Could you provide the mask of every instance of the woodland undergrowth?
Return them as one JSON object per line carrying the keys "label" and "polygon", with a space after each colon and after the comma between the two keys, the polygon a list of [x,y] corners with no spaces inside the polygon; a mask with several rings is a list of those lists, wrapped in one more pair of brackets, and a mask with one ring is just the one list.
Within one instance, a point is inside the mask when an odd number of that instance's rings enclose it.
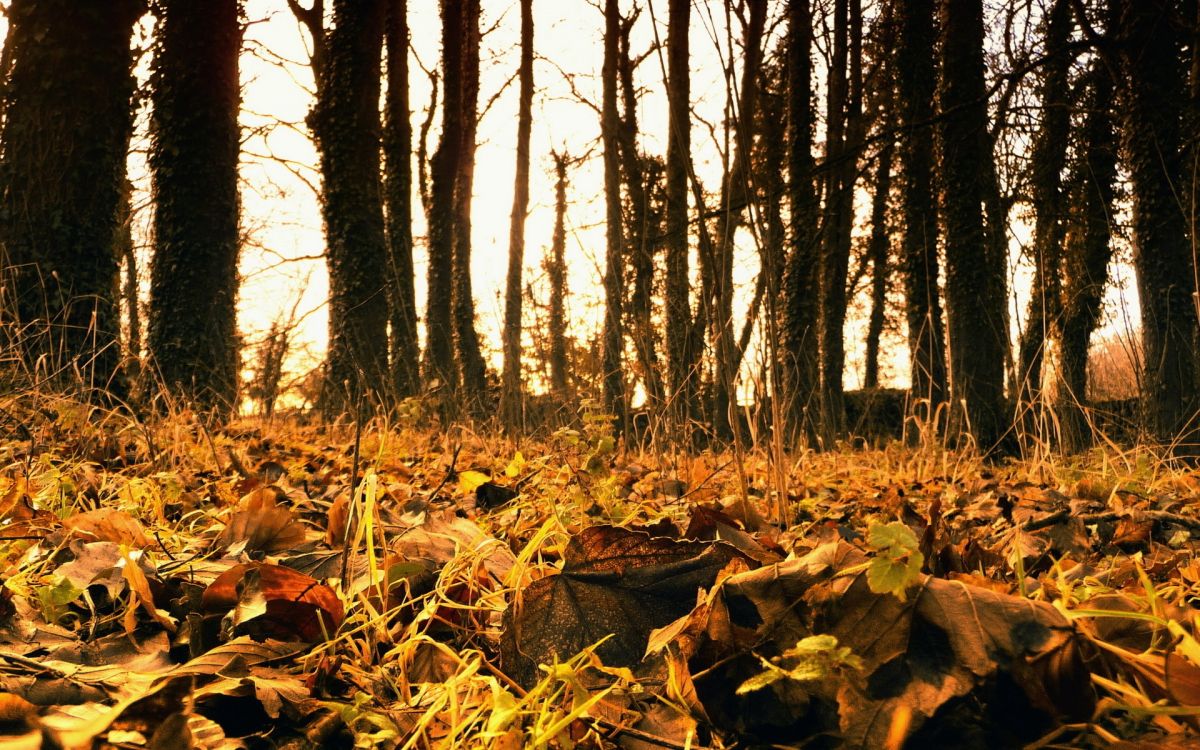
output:
{"label": "woodland undergrowth", "polygon": [[626,446],[603,415],[584,410],[577,425],[537,440],[515,439],[489,427],[437,427],[414,402],[393,422],[324,423],[298,418],[244,419],[216,428],[186,409],[150,422],[64,398],[25,394],[0,400],[0,725],[3,747],[374,747],[721,748],[744,747],[1192,747],[1200,720],[1200,647],[1195,634],[1200,594],[1200,472],[1145,450],[1107,445],[1073,457],[1041,457],[992,463],[935,445],[779,453],[754,448],[738,453]]}

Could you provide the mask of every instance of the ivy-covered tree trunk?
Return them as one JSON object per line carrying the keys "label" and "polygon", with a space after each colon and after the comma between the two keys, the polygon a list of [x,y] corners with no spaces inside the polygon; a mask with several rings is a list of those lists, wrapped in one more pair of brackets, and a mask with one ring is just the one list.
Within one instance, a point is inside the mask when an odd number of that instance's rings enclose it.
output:
{"label": "ivy-covered tree trunk", "polygon": [[8,9],[11,70],[5,90],[6,115],[0,140],[0,238],[3,242],[0,322],[13,325],[27,367],[62,384],[75,383],[120,395],[126,390],[119,371],[118,262],[114,242],[132,120],[133,56],[130,43],[133,25],[145,10],[144,0],[13,0]]}
{"label": "ivy-covered tree trunk", "polygon": [[691,143],[689,41],[691,0],[669,0],[667,49],[668,65],[668,122],[666,176],[666,268],[664,312],[668,398],[675,404],[674,419],[681,426],[691,412],[694,399],[694,348],[690,344],[692,321],[690,297],[688,223],[688,175]]}
{"label": "ivy-covered tree trunk", "polygon": [[389,267],[390,383],[396,398],[411,396],[420,391],[419,354],[413,261],[412,214],[412,130],[410,120],[408,74],[408,39],[407,0],[389,0],[385,36],[387,67],[386,119],[383,132],[384,190]]}
{"label": "ivy-covered tree trunk", "polygon": [[1004,327],[1003,277],[998,278],[988,249],[982,213],[983,195],[979,177],[991,155],[987,151],[987,100],[984,81],[982,0],[941,0],[941,60],[940,91],[942,160],[941,165],[945,230],[947,299],[949,308],[950,360],[954,404],[965,404],[965,421],[958,424],[963,431],[970,430],[982,450],[991,450],[1001,437],[1004,390],[1004,366],[1007,338]]}
{"label": "ivy-covered tree trunk", "polygon": [[522,306],[522,274],[525,250],[525,224],[528,212],[530,171],[530,144],[532,120],[533,76],[533,33],[532,0],[521,0],[521,55],[519,71],[519,90],[518,122],[514,192],[510,221],[508,269],[507,273],[503,338],[502,414],[509,427],[518,426],[522,413],[522,394],[523,390],[521,360]]}
{"label": "ivy-covered tree trunk", "polygon": [[200,5],[189,0],[160,0],[156,6],[158,20],[152,84],[152,145],[150,159],[155,206],[154,251],[150,277],[149,349],[163,384],[173,394],[207,408],[228,412],[237,408],[239,360],[236,326],[237,267],[239,251],[238,114],[240,100],[238,62],[242,36],[238,0],[215,0]]}
{"label": "ivy-covered tree trunk", "polygon": [[552,152],[555,170],[555,219],[550,257],[546,262],[546,272],[550,288],[548,318],[548,329],[550,340],[550,376],[551,388],[557,402],[564,405],[570,396],[567,373],[568,368],[567,355],[565,308],[566,286],[566,244],[567,168],[570,158],[567,154]]}
{"label": "ivy-covered tree trunk", "polygon": [[312,120],[320,157],[324,191],[323,212],[327,241],[327,260],[330,282],[330,334],[324,398],[328,409],[339,410],[354,406],[360,397],[378,399],[387,393],[388,249],[384,226],[380,162],[380,85],[383,31],[387,8],[385,0],[336,0],[333,7],[333,24],[326,37],[326,59]]}
{"label": "ivy-covered tree trunk", "polygon": [[[428,280],[426,323],[426,378],[437,382],[451,397],[458,392],[459,380],[455,357],[452,307],[456,208],[455,201],[463,144],[462,85],[462,62],[463,10],[466,0],[443,0],[441,4],[442,30],[442,65],[443,97],[441,138],[430,162]],[[443,404],[449,406],[449,399],[443,397]]]}
{"label": "ivy-covered tree trunk", "polygon": [[862,80],[862,29],[861,0],[837,0],[834,4],[834,42],[827,101],[828,131],[825,154],[826,195],[824,244],[821,255],[821,430],[828,446],[845,432],[845,410],[843,386],[845,322],[847,307],[847,280],[851,248],[857,163],[861,138]]}
{"label": "ivy-covered tree trunk", "polygon": [[1123,141],[1132,190],[1134,258],[1142,317],[1143,397],[1147,427],[1159,440],[1173,440],[1187,427],[1196,403],[1196,366],[1193,339],[1197,324],[1194,292],[1192,247],[1189,243],[1184,209],[1180,205],[1177,188],[1186,184],[1182,167],[1182,107],[1185,94],[1179,57],[1181,44],[1173,13],[1174,3],[1163,0],[1118,0],[1120,11],[1118,39],[1124,84],[1121,110],[1124,114]]}
{"label": "ivy-covered tree trunk", "polygon": [[789,245],[784,274],[782,337],[783,386],[784,411],[790,423],[789,433],[793,439],[804,433],[811,441],[815,436],[813,413],[819,388],[819,359],[818,350],[820,226],[819,200],[814,181],[815,164],[812,154],[813,126],[811,45],[812,41],[812,21],[810,0],[788,0],[787,76],[788,80],[788,159]]}
{"label": "ivy-covered tree trunk", "polygon": [[903,228],[900,251],[906,299],[905,307],[911,364],[911,399],[915,415],[920,419],[931,420],[946,397],[946,356],[941,294],[939,289],[938,224],[934,187],[933,117],[936,80],[934,66],[934,0],[899,0],[899,26],[896,70],[899,129],[899,179],[901,183],[901,224]]}
{"label": "ivy-covered tree trunk", "polygon": [[480,67],[480,0],[466,0],[463,6],[461,100],[461,110],[463,123],[459,170],[456,182],[453,266],[453,314],[461,378],[466,405],[479,414],[488,400],[485,366],[475,325],[475,311],[471,277],[473,176],[474,178]]}
{"label": "ivy-covered tree trunk", "polygon": [[606,256],[604,280],[605,304],[602,338],[602,387],[605,408],[616,417],[619,425],[624,426],[625,404],[623,361],[624,335],[622,321],[622,302],[624,290],[624,272],[621,248],[623,240],[618,132],[619,124],[617,108],[617,62],[619,45],[620,19],[617,0],[605,0],[604,9],[605,27],[603,48],[601,129],[602,133],[606,214]]}
{"label": "ivy-covered tree trunk", "polygon": [[1079,136],[1080,153],[1071,171],[1070,184],[1072,188],[1069,203],[1075,209],[1065,241],[1063,313],[1058,334],[1061,352],[1061,390],[1056,399],[1063,431],[1064,449],[1076,451],[1087,446],[1092,438],[1081,408],[1087,397],[1087,366],[1090,336],[1098,325],[1111,255],[1111,219],[1115,197],[1117,155],[1113,108],[1113,84],[1110,71],[1103,59],[1096,59],[1088,72],[1083,106],[1087,114]]}
{"label": "ivy-covered tree trunk", "polygon": [[1041,389],[1044,344],[1061,311],[1061,254],[1065,209],[1061,186],[1061,177],[1066,161],[1070,127],[1070,112],[1068,108],[1068,73],[1072,62],[1065,48],[1072,30],[1070,0],[1055,0],[1045,21],[1046,53],[1049,58],[1041,85],[1042,115],[1040,128],[1035,140],[1030,160],[1032,201],[1035,212],[1034,242],[1035,272],[1025,329],[1020,338],[1017,376],[1021,397],[1028,402],[1035,401]]}

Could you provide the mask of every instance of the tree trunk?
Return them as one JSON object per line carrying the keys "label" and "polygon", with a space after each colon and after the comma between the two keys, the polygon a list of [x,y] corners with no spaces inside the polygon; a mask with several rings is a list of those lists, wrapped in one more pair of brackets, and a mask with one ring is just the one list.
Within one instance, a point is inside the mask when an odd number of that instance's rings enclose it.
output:
{"label": "tree trunk", "polygon": [[821,257],[821,362],[822,432],[828,446],[845,431],[845,410],[843,389],[844,351],[844,330],[847,302],[846,289],[853,223],[854,192],[860,136],[862,83],[861,68],[862,21],[860,0],[836,0],[834,8],[834,47],[827,99],[827,133],[825,167],[827,180],[824,245]]}
{"label": "tree trunk", "polygon": [[1072,61],[1065,50],[1072,28],[1069,0],[1056,0],[1046,20],[1046,54],[1050,58],[1045,68],[1041,89],[1042,118],[1031,156],[1031,196],[1035,213],[1034,244],[1035,273],[1025,329],[1020,338],[1017,376],[1021,399],[1033,404],[1040,392],[1044,346],[1048,333],[1061,313],[1061,253],[1065,208],[1061,187],[1061,176],[1066,160],[1070,126],[1070,114],[1068,100],[1068,72]]}
{"label": "tree trunk", "polygon": [[[887,224],[887,207],[891,186],[891,168],[893,157],[893,143],[887,141],[879,152],[872,204],[871,225],[868,253],[872,266],[871,305],[867,329],[864,387],[870,389],[879,388],[879,363],[880,341],[885,321],[887,286],[889,271],[888,257],[889,235]],[[883,127],[889,127],[885,121]]]}
{"label": "tree trunk", "polygon": [[463,139],[462,44],[465,0],[443,0],[441,7],[442,25],[443,115],[440,141],[430,161],[429,240],[426,327],[426,356],[427,379],[438,381],[445,394],[441,400],[444,413],[451,408],[459,387],[459,378],[455,362],[453,315],[452,310],[456,208],[455,195],[459,178]]}
{"label": "tree trunk", "polygon": [[550,337],[550,377],[552,390],[558,403],[565,404],[570,396],[567,375],[568,368],[566,346],[565,300],[566,292],[565,229],[567,169],[570,156],[553,152],[556,179],[555,198],[555,222],[552,241],[551,258],[546,268],[550,289],[548,330]]}
{"label": "tree trunk", "polygon": [[238,127],[239,93],[238,59],[241,39],[237,0],[219,0],[202,6],[188,0],[160,2],[154,63],[151,167],[155,202],[153,263],[151,267],[149,347],[164,386],[187,401],[228,413],[237,408],[239,362],[236,327],[237,264],[239,252]]}
{"label": "tree trunk", "polygon": [[384,225],[380,161],[380,83],[383,31],[387,8],[385,0],[334,0],[333,25],[326,35],[326,59],[312,120],[320,157],[324,189],[323,214],[326,232],[330,290],[329,316],[330,324],[328,361],[323,397],[326,409],[336,412],[355,406],[360,398],[381,399],[387,392],[389,379],[387,358],[388,344],[388,246]]}
{"label": "tree trunk", "polygon": [[487,402],[486,367],[482,357],[478,335],[475,328],[475,316],[471,274],[472,247],[471,242],[473,184],[478,116],[477,108],[480,70],[480,0],[466,0],[464,5],[462,73],[461,82],[463,89],[461,100],[463,123],[460,170],[456,185],[455,202],[453,293],[455,329],[462,383],[467,406],[475,413],[481,413]]}
{"label": "tree trunk", "polygon": [[788,145],[789,249],[784,272],[784,307],[782,328],[783,392],[776,396],[785,398],[784,411],[790,423],[789,437],[792,442],[803,432],[811,441],[815,436],[813,415],[819,384],[818,328],[818,279],[820,236],[819,201],[814,181],[815,168],[812,153],[813,128],[811,43],[812,39],[812,20],[809,0],[788,0],[788,90]]}
{"label": "tree trunk", "polygon": [[387,66],[386,120],[383,133],[384,179],[384,196],[387,224],[389,278],[390,382],[396,400],[415,395],[420,389],[417,317],[414,283],[412,223],[412,132],[409,109],[407,0],[388,0],[388,14],[385,35]]}
{"label": "tree trunk", "polygon": [[1185,95],[1179,59],[1180,41],[1172,13],[1173,4],[1162,0],[1119,0],[1121,12],[1118,39],[1123,75],[1124,144],[1133,197],[1133,246],[1142,318],[1143,396],[1147,427],[1156,438],[1169,442],[1187,427],[1194,410],[1196,369],[1193,336],[1197,325],[1193,291],[1192,256],[1185,219],[1175,192],[1177,186],[1186,184],[1182,168],[1181,106]]}
{"label": "tree trunk", "polygon": [[602,74],[602,102],[601,127],[603,146],[605,197],[606,201],[606,267],[604,279],[605,301],[602,347],[602,375],[604,404],[609,413],[616,416],[619,427],[624,425],[625,400],[622,361],[624,339],[622,321],[622,298],[624,285],[623,262],[621,248],[623,238],[621,206],[617,100],[617,63],[619,46],[620,18],[617,0],[605,0],[604,11],[605,21],[604,50]]}
{"label": "tree trunk", "polygon": [[986,150],[987,100],[984,83],[982,0],[941,0],[941,64],[940,89],[943,197],[947,270],[946,283],[949,310],[950,366],[955,409],[965,408],[966,425],[983,451],[991,450],[1001,437],[1004,390],[1004,353],[1007,339],[1004,329],[1003,277],[998,278],[987,243],[982,212],[983,196],[979,178],[991,156]]}
{"label": "tree trunk", "polygon": [[1081,406],[1086,402],[1087,366],[1090,337],[1099,322],[1108,267],[1112,253],[1110,224],[1115,196],[1117,159],[1115,130],[1113,122],[1113,87],[1110,73],[1103,60],[1096,59],[1088,73],[1085,107],[1087,114],[1080,137],[1082,154],[1072,170],[1071,183],[1074,189],[1070,205],[1077,207],[1066,238],[1065,256],[1064,307],[1058,336],[1061,352],[1061,391],[1057,398],[1065,450],[1079,450],[1091,443]]}
{"label": "tree trunk", "polygon": [[132,119],[133,59],[130,44],[133,26],[146,7],[142,0],[13,0],[9,7],[11,71],[5,91],[7,111],[0,139],[0,229],[5,255],[0,260],[4,293],[0,319],[13,324],[20,337],[21,354],[30,370],[59,384],[78,383],[76,375],[99,396],[107,389],[119,396],[126,390],[119,371],[118,261],[113,247]]}
{"label": "tree trunk", "polygon": [[691,412],[694,399],[694,348],[690,341],[692,318],[690,298],[688,224],[688,173],[690,161],[690,102],[689,33],[691,0],[669,0],[669,33],[667,42],[669,123],[666,175],[666,258],[665,327],[669,397],[675,405],[674,414],[676,422],[682,425]]}
{"label": "tree trunk", "polygon": [[715,236],[716,260],[715,317],[710,321],[714,329],[716,364],[713,411],[715,433],[722,438],[730,438],[736,418],[736,355],[733,328],[733,286],[734,236],[742,221],[742,211],[755,187],[755,180],[750,168],[757,108],[763,40],[767,8],[766,0],[751,0],[748,4],[749,15],[743,33],[743,55],[740,97],[734,116],[734,155],[723,186]]}
{"label": "tree trunk", "polygon": [[634,330],[633,341],[643,384],[651,404],[661,403],[662,394],[651,314],[655,247],[651,242],[650,225],[651,208],[648,192],[648,181],[637,146],[637,102],[633,76],[634,63],[630,51],[630,33],[637,16],[636,12],[622,22],[618,61],[618,73],[621,87],[622,111],[620,116],[618,136],[623,174],[630,207],[626,231],[630,264],[634,274],[633,291],[629,299],[630,317]]}
{"label": "tree trunk", "polygon": [[896,65],[898,113],[900,130],[899,175],[902,186],[902,220],[901,261],[904,273],[908,335],[911,364],[912,413],[921,421],[932,421],[946,396],[946,357],[941,295],[939,288],[938,227],[937,208],[933,187],[933,127],[935,74],[934,65],[934,0],[900,0],[898,45]]}
{"label": "tree trunk", "polygon": [[510,221],[508,268],[506,282],[505,312],[503,340],[504,359],[501,412],[506,423],[511,429],[519,425],[522,412],[521,344],[522,294],[522,271],[525,247],[525,222],[528,211],[530,171],[531,108],[533,93],[533,33],[532,0],[521,0],[521,58],[519,72],[520,85],[514,195]]}

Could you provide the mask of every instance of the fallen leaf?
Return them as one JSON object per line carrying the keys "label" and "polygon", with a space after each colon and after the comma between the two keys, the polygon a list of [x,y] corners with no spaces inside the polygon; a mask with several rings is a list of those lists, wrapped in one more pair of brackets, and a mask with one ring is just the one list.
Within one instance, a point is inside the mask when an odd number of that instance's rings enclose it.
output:
{"label": "fallen leaf", "polygon": [[266,635],[286,640],[318,641],[335,632],[341,624],[344,617],[343,605],[331,588],[304,574],[283,566],[264,563],[250,563],[235,566],[219,577],[204,591],[201,604],[208,612],[221,613],[237,609],[234,625],[248,625],[252,623]]}
{"label": "fallen leaf", "polygon": [[612,526],[588,527],[572,538],[564,554],[563,573],[541,578],[522,590],[505,613],[501,650],[502,669],[526,688],[539,680],[539,666],[566,659],[603,640],[596,652],[608,666],[629,666],[642,660],[651,630],[665,626],[691,610],[700,591],[712,585],[721,569],[733,559],[745,559],[734,547],[718,542],[678,541]]}

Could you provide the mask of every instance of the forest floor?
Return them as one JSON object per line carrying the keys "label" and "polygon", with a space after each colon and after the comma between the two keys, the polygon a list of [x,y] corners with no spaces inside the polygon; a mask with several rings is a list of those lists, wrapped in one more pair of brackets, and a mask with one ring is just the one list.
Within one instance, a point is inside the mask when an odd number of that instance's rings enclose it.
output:
{"label": "forest floor", "polygon": [[0,746],[18,748],[497,747],[599,748],[866,747],[1200,747],[1200,560],[1200,473],[1156,459],[1151,451],[1105,447],[1075,458],[1039,458],[988,465],[969,455],[931,447],[804,453],[782,462],[759,450],[725,454],[625,450],[612,440],[606,419],[586,414],[581,427],[527,443],[461,428],[318,426],[243,420],[211,433],[186,411],[151,426],[63,399],[0,402]]}

